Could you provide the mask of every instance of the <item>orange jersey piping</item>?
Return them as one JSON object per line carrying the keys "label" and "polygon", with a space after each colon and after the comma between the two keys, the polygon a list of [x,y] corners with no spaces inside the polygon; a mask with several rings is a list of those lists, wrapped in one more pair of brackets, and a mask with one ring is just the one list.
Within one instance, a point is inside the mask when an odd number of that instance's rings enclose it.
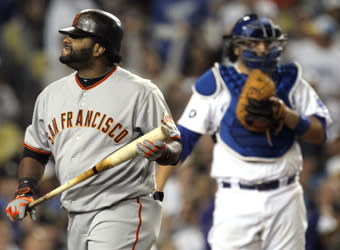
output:
{"label": "orange jersey piping", "polygon": [[75,79],[78,85],[81,89],[88,90],[97,86],[107,79],[108,78],[116,71],[118,67],[116,65],[105,77],[96,83],[87,87],[84,87],[80,82],[76,73],[75,78]]}
{"label": "orange jersey piping", "polygon": [[30,150],[40,154],[49,155],[52,153],[50,152],[44,151],[31,146],[25,143],[24,142],[24,147],[28,148]]}

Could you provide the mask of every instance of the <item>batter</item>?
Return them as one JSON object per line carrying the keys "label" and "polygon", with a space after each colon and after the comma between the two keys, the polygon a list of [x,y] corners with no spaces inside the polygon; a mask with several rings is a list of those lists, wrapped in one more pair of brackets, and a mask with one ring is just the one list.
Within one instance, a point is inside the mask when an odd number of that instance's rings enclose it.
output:
{"label": "batter", "polygon": [[34,210],[28,210],[27,205],[34,200],[38,182],[43,174],[45,165],[49,158],[53,157],[56,176],[62,185],[76,177],[109,155],[137,138],[159,126],[165,124],[171,131],[170,139],[166,142],[160,141],[146,141],[139,143],[136,157],[102,173],[96,175],[63,192],[61,196],[62,206],[67,210],[69,218],[68,231],[68,250],[150,249],[157,239],[160,227],[162,205],[158,195],[154,195],[155,185],[155,162],[162,164],[174,164],[178,161],[181,150],[180,135],[174,123],[168,107],[161,92],[155,84],[134,74],[118,66],[120,59],[119,51],[123,34],[123,28],[119,19],[110,13],[89,8],[77,14],[71,27],[59,30],[65,37],[63,41],[64,46],[60,58],[61,62],[77,71],[47,86],[37,98],[31,125],[26,129],[24,156],[19,167],[19,186],[14,200],[9,203],[6,212],[10,220],[22,220],[28,212],[35,218]]}

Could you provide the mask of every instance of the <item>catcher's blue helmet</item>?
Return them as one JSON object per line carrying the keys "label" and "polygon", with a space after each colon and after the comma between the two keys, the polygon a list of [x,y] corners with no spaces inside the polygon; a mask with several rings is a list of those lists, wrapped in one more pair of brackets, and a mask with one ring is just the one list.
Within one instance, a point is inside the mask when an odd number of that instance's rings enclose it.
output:
{"label": "catcher's blue helmet", "polygon": [[[233,45],[242,48],[241,57],[247,67],[251,69],[258,68],[266,72],[270,72],[275,70],[278,61],[288,37],[284,33],[283,35],[281,28],[271,20],[265,17],[260,17],[255,14],[251,14],[243,17],[237,21],[232,30],[230,38]],[[250,45],[263,40],[267,46],[267,50],[263,56],[257,55],[255,49]]]}

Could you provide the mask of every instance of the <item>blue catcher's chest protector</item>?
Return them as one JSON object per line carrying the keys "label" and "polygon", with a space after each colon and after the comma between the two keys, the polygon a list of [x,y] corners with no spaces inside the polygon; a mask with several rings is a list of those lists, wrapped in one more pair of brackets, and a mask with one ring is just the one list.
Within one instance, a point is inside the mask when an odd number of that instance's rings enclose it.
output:
{"label": "blue catcher's chest protector", "polygon": [[[271,158],[280,157],[288,151],[294,142],[295,138],[295,133],[291,130],[284,126],[280,132],[276,133],[273,131],[270,132],[271,140],[273,145],[269,146],[265,133],[258,133],[250,131],[242,126],[236,116],[236,108],[239,96],[247,78],[247,75],[238,73],[233,67],[229,66],[219,65],[219,71],[223,79],[225,84],[229,91],[231,96],[231,101],[229,106],[221,121],[219,134],[224,143],[241,155],[247,157],[258,157]],[[286,105],[290,107],[288,96],[296,81],[297,75],[297,68],[295,64],[287,64],[278,66],[273,79],[276,85],[276,95],[283,100]]]}

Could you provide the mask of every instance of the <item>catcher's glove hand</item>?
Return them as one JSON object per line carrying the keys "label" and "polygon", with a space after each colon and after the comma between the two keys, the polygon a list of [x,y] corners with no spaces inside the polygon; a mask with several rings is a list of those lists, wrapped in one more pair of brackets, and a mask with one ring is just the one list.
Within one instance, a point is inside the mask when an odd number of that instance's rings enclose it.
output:
{"label": "catcher's glove hand", "polygon": [[282,127],[286,109],[282,100],[274,96],[276,91],[274,83],[270,77],[256,68],[255,70],[251,71],[239,97],[236,109],[236,115],[238,119],[243,126],[251,131],[261,133],[265,132],[268,134],[270,129],[274,129],[278,132]]}
{"label": "catcher's glove hand", "polygon": [[261,100],[259,101],[255,99],[249,98],[248,103],[245,107],[247,113],[245,117],[245,121],[252,129],[256,129],[255,133],[256,132],[264,132],[268,129],[274,129],[277,131],[281,130],[283,123],[283,119],[285,115],[285,111],[286,107],[282,100],[276,97],[271,97],[266,100]]}

